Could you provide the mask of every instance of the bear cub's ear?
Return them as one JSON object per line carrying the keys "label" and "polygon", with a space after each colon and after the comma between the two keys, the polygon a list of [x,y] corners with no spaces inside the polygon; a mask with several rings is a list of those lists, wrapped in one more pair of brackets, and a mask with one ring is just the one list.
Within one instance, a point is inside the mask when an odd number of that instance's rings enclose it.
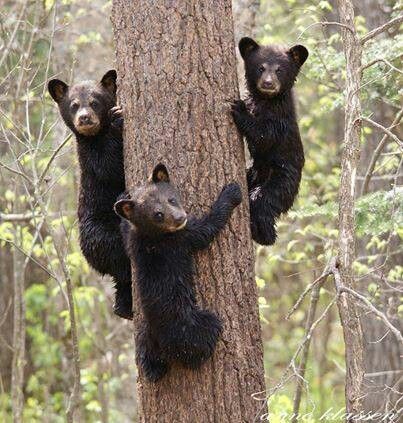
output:
{"label": "bear cub's ear", "polygon": [[240,53],[243,59],[245,60],[250,54],[251,53],[259,48],[259,45],[251,38],[247,37],[243,37],[240,41],[239,43],[239,47]]}
{"label": "bear cub's ear", "polygon": [[170,179],[168,171],[165,165],[161,163],[160,163],[158,164],[157,164],[153,171],[149,181],[155,183],[164,182],[169,183]]}
{"label": "bear cub's ear", "polygon": [[296,45],[289,49],[289,54],[296,64],[300,67],[302,66],[307,59],[309,54],[307,49],[302,45]]}
{"label": "bear cub's ear", "polygon": [[117,82],[117,74],[116,70],[110,70],[102,77],[101,82],[101,84],[110,94],[114,96],[116,95],[117,87],[116,80]]}
{"label": "bear cub's ear", "polygon": [[114,206],[114,209],[115,213],[127,220],[131,221],[133,219],[134,213],[134,206],[135,204],[133,200],[127,199],[124,199],[117,201]]}
{"label": "bear cub's ear", "polygon": [[53,79],[48,82],[48,90],[51,96],[54,100],[56,103],[60,103],[61,101],[65,96],[68,90],[68,85],[62,81],[57,79]]}

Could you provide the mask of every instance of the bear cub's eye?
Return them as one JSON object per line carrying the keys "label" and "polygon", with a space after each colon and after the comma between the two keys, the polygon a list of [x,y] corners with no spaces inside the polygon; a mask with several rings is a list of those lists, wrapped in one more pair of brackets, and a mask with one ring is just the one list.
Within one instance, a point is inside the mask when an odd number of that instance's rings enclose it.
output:
{"label": "bear cub's eye", "polygon": [[155,220],[161,222],[163,220],[164,216],[165,215],[161,212],[156,212],[154,215]]}
{"label": "bear cub's eye", "polygon": [[275,71],[277,73],[275,74],[280,74],[281,72],[281,68],[279,67],[277,67]]}
{"label": "bear cub's eye", "polygon": [[260,73],[263,73],[265,69],[264,65],[261,65],[258,70],[259,70]]}
{"label": "bear cub's eye", "polygon": [[175,206],[179,205],[178,204],[175,198],[172,198],[168,199],[168,201],[171,205]]}
{"label": "bear cub's eye", "polygon": [[72,113],[76,112],[78,110],[79,106],[79,104],[77,103],[73,103],[70,105],[70,109]]}
{"label": "bear cub's eye", "polygon": [[95,109],[97,108],[99,104],[98,102],[93,100],[93,101],[90,102],[90,106],[94,109]]}

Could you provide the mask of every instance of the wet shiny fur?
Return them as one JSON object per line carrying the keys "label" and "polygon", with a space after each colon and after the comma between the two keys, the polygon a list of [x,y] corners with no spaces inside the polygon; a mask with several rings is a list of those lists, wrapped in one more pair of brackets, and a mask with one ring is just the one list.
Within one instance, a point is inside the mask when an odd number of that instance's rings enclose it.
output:
{"label": "wet shiny fur", "polygon": [[235,101],[232,106],[232,115],[239,131],[245,137],[253,162],[247,173],[251,221],[251,230],[254,241],[263,245],[272,245],[276,239],[276,221],[279,216],[290,209],[298,192],[304,160],[304,154],[298,126],[292,89],[300,68],[308,56],[308,51],[302,46],[295,46],[290,49],[274,46],[260,46],[250,38],[242,38],[239,44],[240,51],[245,63],[245,73],[249,94],[248,99]]}
{"label": "wet shiny fur", "polygon": [[[178,191],[169,181],[168,173],[164,165],[157,165],[151,181],[129,193],[125,199],[121,199],[115,206],[116,211],[123,217],[122,230],[128,253],[135,263],[137,287],[145,320],[139,329],[136,344],[139,364],[147,379],[154,382],[163,377],[169,369],[171,362],[178,362],[186,368],[196,369],[212,355],[222,329],[222,323],[214,313],[200,308],[196,302],[193,278],[195,272],[193,255],[197,251],[207,248],[228,221],[234,208],[241,202],[241,192],[238,184],[234,183],[225,186],[209,213],[200,218],[186,215],[181,204]],[[167,174],[162,180],[157,175],[159,170],[160,175]],[[157,213],[164,213],[162,218]]]}
{"label": "wet shiny fur", "polygon": [[125,181],[123,163],[123,146],[122,133],[123,121],[121,109],[116,106],[116,72],[112,70],[106,73],[100,82],[86,81],[70,86],[59,80],[51,80],[48,85],[49,92],[58,105],[63,120],[75,135],[80,168],[80,184],[78,204],[78,214],[81,250],[89,264],[102,275],[107,274],[112,276],[116,290],[114,311],[118,316],[128,319],[132,319],[131,268],[130,261],[126,254],[120,230],[120,218],[114,213],[113,206],[117,198],[125,189]]}

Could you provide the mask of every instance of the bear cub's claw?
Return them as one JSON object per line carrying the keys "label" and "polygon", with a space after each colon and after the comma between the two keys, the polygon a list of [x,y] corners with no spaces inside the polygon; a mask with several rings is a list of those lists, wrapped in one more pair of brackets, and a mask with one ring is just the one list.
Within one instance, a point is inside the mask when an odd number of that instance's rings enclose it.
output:
{"label": "bear cub's claw", "polygon": [[231,104],[231,111],[234,116],[237,115],[242,115],[247,113],[247,109],[246,105],[244,101],[240,99],[236,100]]}
{"label": "bear cub's claw", "polygon": [[121,107],[119,106],[115,106],[109,110],[109,115],[111,123],[112,126],[117,129],[122,129],[124,120],[123,117],[123,112]]}
{"label": "bear cub's claw", "polygon": [[242,194],[241,189],[238,183],[234,182],[232,182],[224,187],[222,191],[222,195],[224,195],[228,198],[230,202],[234,207],[238,205],[242,202]]}

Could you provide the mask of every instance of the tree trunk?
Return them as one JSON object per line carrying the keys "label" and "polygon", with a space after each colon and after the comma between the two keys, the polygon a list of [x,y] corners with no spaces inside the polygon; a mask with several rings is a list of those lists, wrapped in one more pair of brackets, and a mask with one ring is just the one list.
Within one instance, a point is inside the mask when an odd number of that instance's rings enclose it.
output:
{"label": "tree trunk", "polygon": [[[25,276],[24,255],[14,246],[13,253],[13,268],[14,290],[13,313],[13,352],[12,367],[11,390],[11,400],[13,420],[16,423],[22,423],[23,419],[24,397],[24,369],[26,362],[26,356],[25,352],[26,344],[25,299]],[[14,241],[16,245],[22,245],[22,227],[15,224],[14,231]],[[19,201],[17,200],[15,206],[15,211],[20,212],[21,210]],[[20,194],[21,190],[16,188],[16,198]]]}
{"label": "tree trunk", "polygon": [[[343,48],[346,59],[346,89],[345,112],[344,146],[342,156],[342,164],[339,194],[339,235],[338,240],[339,250],[338,259],[341,285],[354,290],[353,264],[355,257],[355,235],[354,204],[356,184],[356,173],[359,159],[360,145],[360,130],[361,108],[359,95],[360,89],[361,44],[355,29],[353,3],[349,0],[338,0],[338,8],[341,23],[349,27],[341,29]],[[339,311],[344,335],[346,363],[346,411],[354,415],[358,415],[362,408],[364,366],[363,359],[363,335],[358,311],[354,298],[345,293],[340,295],[338,302]],[[346,419],[350,422],[356,421],[355,417]]]}
{"label": "tree trunk", "polygon": [[14,289],[15,289],[13,269],[14,253],[9,246],[2,246],[0,249],[0,308],[2,316],[0,319],[0,327],[2,338],[0,345],[0,376],[2,388],[5,392],[10,392],[11,386],[12,363],[13,357],[13,352],[10,347],[13,343],[13,322],[15,318],[14,299]]}
{"label": "tree trunk", "polygon": [[[374,314],[366,314],[361,318],[364,336],[365,382],[366,390],[363,405],[365,412],[380,413],[385,414],[389,411],[398,411],[403,389],[403,381],[401,367],[401,358],[403,354],[403,347],[391,333],[386,334],[384,323],[374,318]],[[399,299],[401,292],[397,289],[391,289],[390,284],[382,279],[376,279],[370,276],[365,280],[368,284],[376,281],[380,293],[376,307],[386,314],[393,325],[399,329],[403,329],[403,322],[399,319],[398,310]],[[365,22],[369,31],[380,26],[391,19],[391,11],[383,3],[376,0],[364,0],[356,4],[357,13],[365,17]],[[374,154],[384,134],[374,130],[371,134],[366,134],[362,149],[358,171],[359,175],[365,176],[373,159]],[[371,119],[388,128],[395,119],[396,110],[381,98],[371,104]],[[389,256],[386,263],[383,256],[373,263],[373,267],[382,266],[382,273],[386,276],[393,267],[403,262],[403,253]],[[366,186],[357,188],[361,195],[371,192],[382,190],[390,191],[392,179],[376,181],[373,177]],[[376,248],[370,250],[366,248],[368,241],[369,236],[358,243],[357,255],[362,256],[379,253]],[[399,250],[400,240],[394,237],[390,241],[390,252]],[[398,186],[403,184],[403,173],[400,172],[396,182]],[[398,127],[393,130],[401,138],[402,133]],[[381,417],[373,421],[383,421]],[[390,36],[385,32],[384,39]],[[390,234],[385,234],[384,239],[388,238]],[[362,287],[367,290],[367,283]],[[362,280],[360,285],[365,284]]]}
{"label": "tree trunk", "polygon": [[[182,193],[183,202],[188,211],[197,214],[207,211],[225,184],[235,179],[243,186],[244,202],[235,212],[230,223],[208,251],[200,253],[197,257],[196,288],[200,305],[218,312],[224,323],[224,332],[213,358],[198,371],[192,372],[175,365],[166,377],[156,384],[149,383],[140,375],[138,382],[140,422],[250,422],[265,411],[263,404],[253,399],[252,394],[264,391],[264,376],[261,338],[254,273],[253,252],[249,227],[243,145],[230,118],[228,102],[237,96],[236,68],[231,5],[231,1],[191,0],[184,2],[133,2],[129,0],[114,0],[112,16],[116,43],[119,80],[119,98],[125,114],[125,163],[127,186],[132,187],[144,181],[155,164],[162,162],[168,166],[175,183]],[[136,322],[141,317],[136,306]],[[139,305],[134,291],[134,303]]]}

